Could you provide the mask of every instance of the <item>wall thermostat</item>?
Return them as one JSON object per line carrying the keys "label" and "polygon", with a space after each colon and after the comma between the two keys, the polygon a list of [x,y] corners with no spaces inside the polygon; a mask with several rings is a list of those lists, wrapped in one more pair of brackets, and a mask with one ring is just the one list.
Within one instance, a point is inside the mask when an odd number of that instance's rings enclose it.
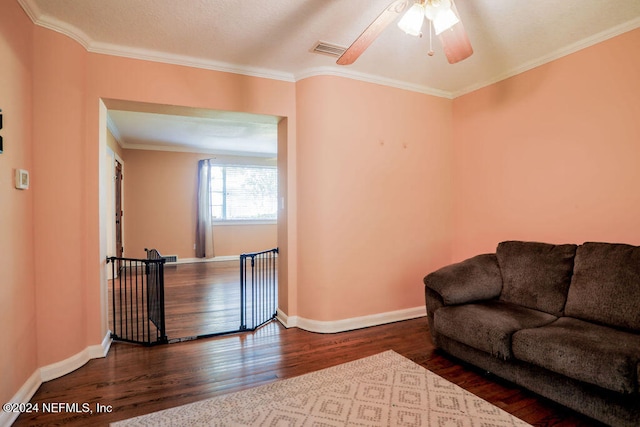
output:
{"label": "wall thermostat", "polygon": [[16,169],[15,178],[15,187],[18,189],[28,189],[29,187],[29,172],[26,170],[20,169]]}

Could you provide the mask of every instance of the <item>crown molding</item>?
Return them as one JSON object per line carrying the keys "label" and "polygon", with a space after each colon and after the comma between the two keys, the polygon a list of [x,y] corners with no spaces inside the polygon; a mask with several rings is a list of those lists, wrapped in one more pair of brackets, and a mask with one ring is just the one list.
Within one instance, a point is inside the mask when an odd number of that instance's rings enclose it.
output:
{"label": "crown molding", "polygon": [[267,69],[255,67],[245,67],[223,62],[208,60],[182,55],[171,54],[144,49],[139,49],[126,47],[105,43],[91,42],[87,48],[88,52],[128,58],[133,59],[177,65],[189,67],[249,76],[289,82],[295,82],[293,74],[276,70]]}
{"label": "crown molding", "polygon": [[445,98],[452,99],[453,97],[451,92],[441,90],[421,85],[418,85],[402,81],[369,74],[352,71],[346,71],[342,68],[330,67],[318,67],[308,69],[295,75],[295,81],[303,80],[310,77],[321,76],[337,76],[370,83],[382,85],[424,94]]}
{"label": "crown molding", "polygon": [[204,69],[223,72],[290,82],[295,82],[293,74],[276,70],[253,67],[245,67],[234,64],[208,60],[182,55],[171,54],[150,50],[132,48],[94,41],[85,33],[76,27],[68,24],[48,15],[44,15],[33,0],[17,0],[34,24],[68,36],[84,47],[88,52],[128,58]]}
{"label": "crown molding", "polygon": [[120,146],[124,149],[131,150],[158,151],[169,152],[194,153],[224,156],[241,157],[266,158],[272,158],[277,156],[277,153],[250,152],[246,152],[226,150],[212,149],[204,147],[179,146],[175,145],[158,145],[139,143],[130,143],[125,142]]}
{"label": "crown molding", "polygon": [[606,30],[572,44],[517,67],[483,82],[469,86],[461,90],[452,93],[452,97],[455,98],[488,86],[538,67],[574,53],[630,31],[640,28],[640,17]]}
{"label": "crown molding", "polygon": [[33,22],[37,25],[65,35],[82,45],[88,52],[128,58],[190,67],[276,80],[289,82],[293,82],[315,76],[337,76],[380,85],[393,87],[410,91],[451,99],[452,93],[428,87],[368,74],[348,71],[334,67],[321,67],[308,69],[296,75],[282,71],[252,67],[245,67],[234,64],[208,60],[182,55],[169,54],[145,49],[138,49],[94,41],[88,35],[77,28],[54,18],[44,15],[33,0],[17,0]]}
{"label": "crown molding", "polygon": [[43,14],[42,12],[35,2],[31,0],[18,0],[18,2],[31,20],[35,24],[44,28],[64,34],[77,42],[87,50],[89,50],[92,40],[82,31],[76,27],[68,24],[57,19]]}
{"label": "crown molding", "polygon": [[96,42],[79,29],[49,16],[44,15],[33,0],[17,0],[32,21],[37,25],[66,35],[81,44],[88,52],[168,64],[177,65],[289,82],[296,82],[303,79],[316,76],[337,76],[449,99],[453,99],[525,72],[591,46],[640,27],[640,18],[636,18],[613,28],[606,30],[549,54],[512,69],[479,83],[468,86],[460,90],[450,92],[388,78],[331,67],[320,67],[308,69],[296,74],[275,70],[243,66],[181,55],[169,54],[151,50],[130,48],[106,43]]}

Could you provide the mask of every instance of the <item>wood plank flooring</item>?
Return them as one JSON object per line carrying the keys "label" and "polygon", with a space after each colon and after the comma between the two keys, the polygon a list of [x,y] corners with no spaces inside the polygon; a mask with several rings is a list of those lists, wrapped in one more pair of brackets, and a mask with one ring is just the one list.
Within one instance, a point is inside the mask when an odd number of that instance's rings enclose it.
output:
{"label": "wood plank flooring", "polygon": [[[286,329],[275,320],[256,331],[176,343],[148,348],[124,343],[113,343],[107,357],[90,361],[78,370],[41,385],[31,401],[40,404],[70,403],[87,404],[93,410],[92,414],[66,412],[21,414],[14,426],[106,426],[112,422],[307,373],[391,349],[533,425],[566,427],[583,426],[600,426],[596,422],[436,351],[429,336],[426,317],[413,320],[335,334],[317,334],[294,328]],[[184,264],[167,268],[167,324],[170,338],[212,333],[214,323],[230,319],[229,324],[235,324],[235,305],[237,300],[239,262]],[[96,413],[98,404],[111,408],[110,412]]]}
{"label": "wood plank flooring", "polygon": [[203,335],[220,333],[238,330],[240,325],[240,273],[239,260],[223,261],[172,265],[165,266],[165,303],[167,336],[170,340]]}
{"label": "wood plank flooring", "polygon": [[551,402],[459,362],[434,350],[428,332],[426,318],[412,320],[336,334],[317,334],[294,328],[286,329],[275,320],[255,332],[204,339],[148,348],[115,342],[106,358],[92,360],[79,369],[62,377],[43,384],[31,401],[41,403],[88,403],[92,409],[98,404],[112,406],[111,413],[92,414],[54,413],[22,414],[14,426],[105,426],[112,422],[303,374],[388,350],[393,350],[533,425],[542,426],[598,426],[599,424]]}
{"label": "wood plank flooring", "polygon": [[[599,424],[576,413],[435,351],[430,339],[425,317],[412,320],[336,334],[320,334],[308,332],[296,328],[286,329],[275,320],[254,332],[203,339],[148,348],[115,342],[106,358],[92,360],[74,372],[43,384],[32,399],[33,403],[88,403],[93,410],[94,414],[55,413],[21,414],[14,426],[105,426],[112,422],[307,373],[391,349],[535,426],[598,426]],[[112,406],[111,412],[95,414],[96,404]]]}
{"label": "wood plank flooring", "polygon": [[[239,260],[223,261],[169,265],[165,265],[165,314],[166,334],[170,341],[206,335],[225,333],[238,330],[241,324],[240,311],[240,269]],[[119,320],[119,329],[113,327],[113,305],[109,303],[109,324],[112,330],[125,337],[124,327],[134,328],[138,332],[150,327],[141,321],[137,322],[132,319],[138,319],[135,313],[126,317],[130,320],[123,323]],[[116,302],[119,302],[121,282],[117,279],[115,283]],[[136,282],[136,277],[132,276],[122,281],[131,283]],[[113,281],[109,281],[109,295],[111,299]],[[151,334],[155,337],[156,329],[152,326]],[[118,307],[115,315],[120,319],[120,312]],[[126,310],[131,310],[131,304],[126,304]]]}

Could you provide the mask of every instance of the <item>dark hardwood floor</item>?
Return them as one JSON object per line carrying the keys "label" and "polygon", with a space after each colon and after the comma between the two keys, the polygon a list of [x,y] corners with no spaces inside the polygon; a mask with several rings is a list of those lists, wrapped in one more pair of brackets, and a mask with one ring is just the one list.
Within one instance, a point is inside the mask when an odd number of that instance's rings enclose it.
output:
{"label": "dark hardwood floor", "polygon": [[[14,426],[105,426],[112,422],[307,373],[391,349],[522,419],[536,426],[595,426],[599,424],[576,413],[459,362],[434,350],[429,336],[425,317],[412,320],[336,334],[320,334],[308,332],[295,328],[285,329],[276,320],[253,332],[197,340],[154,347],[143,347],[115,342],[106,358],[92,360],[74,372],[43,384],[31,401],[40,403],[88,403],[94,414],[54,413],[21,414]],[[98,404],[111,407],[111,412],[95,413]]]}
{"label": "dark hardwood floor", "polygon": [[[307,373],[388,350],[393,350],[533,425],[542,426],[598,426],[598,423],[436,351],[429,336],[426,317],[412,320],[336,334],[317,334],[294,328],[286,329],[276,320],[255,331],[150,347],[114,342],[106,358],[92,360],[79,369],[62,377],[42,384],[31,402],[59,409],[59,413],[43,413],[21,414],[14,426],[105,426],[112,422]],[[213,333],[229,324],[235,328],[239,266],[238,262],[220,263],[216,262],[168,267],[166,273],[167,326],[169,338]],[[85,402],[93,414],[65,412],[58,404],[75,404],[82,410]],[[98,404],[109,411],[97,413]]]}
{"label": "dark hardwood floor", "polygon": [[[241,324],[240,311],[240,269],[239,260],[170,265],[164,267],[165,315],[166,335],[171,342],[206,335],[219,334],[238,330]],[[109,323],[111,330],[127,336],[123,329],[142,331],[149,327],[138,318],[134,303],[133,310],[137,315],[128,315],[133,305],[125,302],[125,314],[121,314],[120,307],[116,312],[120,328],[113,327],[113,305],[111,304],[114,282],[109,280]],[[115,280],[115,293],[117,303],[125,293],[118,290],[125,283],[138,283],[135,273],[127,273],[132,275],[121,281]],[[135,290],[126,292],[133,292],[128,301],[135,299]],[[144,306],[144,297],[139,302]],[[151,333],[155,337],[155,328]]]}
{"label": "dark hardwood floor", "polygon": [[165,302],[167,337],[171,340],[238,330],[240,323],[240,271],[239,260],[170,265],[165,266]]}

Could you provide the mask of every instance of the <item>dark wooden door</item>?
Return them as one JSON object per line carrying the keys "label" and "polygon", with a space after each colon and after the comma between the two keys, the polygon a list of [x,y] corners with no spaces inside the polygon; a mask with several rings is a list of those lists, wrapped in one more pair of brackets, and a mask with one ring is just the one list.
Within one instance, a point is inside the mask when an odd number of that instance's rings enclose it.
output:
{"label": "dark wooden door", "polygon": [[123,178],[122,171],[122,166],[120,162],[116,160],[115,165],[115,233],[116,237],[115,241],[116,247],[116,257],[123,257],[124,252],[122,230],[122,218],[123,214],[122,205],[122,182]]}

